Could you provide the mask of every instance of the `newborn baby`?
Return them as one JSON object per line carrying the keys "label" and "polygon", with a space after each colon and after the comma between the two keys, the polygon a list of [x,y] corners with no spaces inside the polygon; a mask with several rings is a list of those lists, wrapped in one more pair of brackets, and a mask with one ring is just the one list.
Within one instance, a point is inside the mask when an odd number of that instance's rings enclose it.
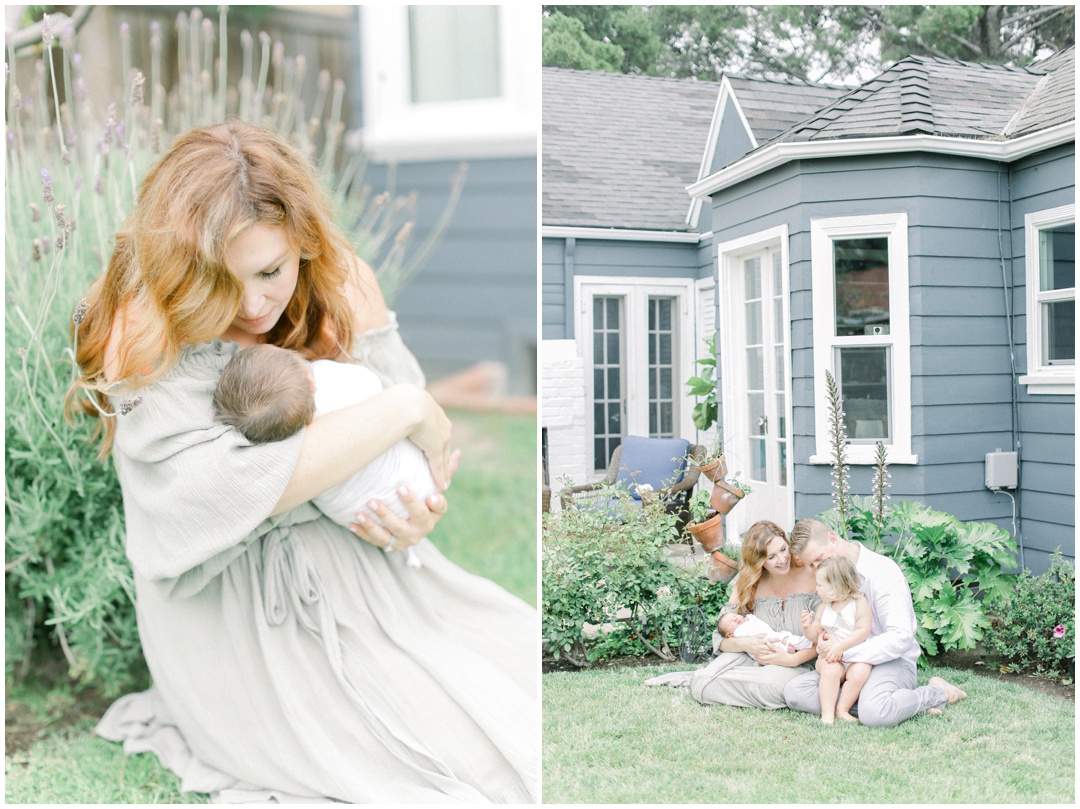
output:
{"label": "newborn baby", "polygon": [[[297,352],[266,344],[259,344],[238,352],[225,367],[214,394],[213,405],[217,420],[235,427],[253,443],[264,443],[282,440],[300,430],[316,417],[367,399],[383,390],[378,377],[369,369],[359,365],[323,360],[308,363]],[[313,499],[313,503],[335,522],[346,526],[355,521],[356,512],[370,500],[379,500],[402,518],[410,515],[396,492],[404,485],[421,499],[437,491],[428,462],[422,451],[410,441],[402,440],[348,479]],[[419,567],[419,561],[411,547],[407,549],[410,566]]]}
{"label": "newborn baby", "polygon": [[733,612],[728,612],[721,616],[718,622],[717,628],[724,637],[762,637],[775,651],[786,651],[790,653],[811,647],[811,641],[801,635],[773,630],[767,623],[753,614],[743,615]]}

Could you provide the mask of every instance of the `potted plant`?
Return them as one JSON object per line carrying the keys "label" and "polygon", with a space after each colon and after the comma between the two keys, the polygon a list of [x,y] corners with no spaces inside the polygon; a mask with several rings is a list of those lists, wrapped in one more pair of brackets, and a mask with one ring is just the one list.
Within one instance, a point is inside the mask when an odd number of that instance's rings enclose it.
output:
{"label": "potted plant", "polygon": [[722,435],[718,430],[717,434],[710,449],[699,464],[700,471],[706,478],[715,483],[716,481],[725,477],[727,473],[727,468],[724,453],[724,443]]}
{"label": "potted plant", "polygon": [[702,546],[708,553],[722,546],[722,514],[710,514],[710,493],[704,490],[699,490],[691,498],[689,504],[692,520],[686,527],[691,534]]}
{"label": "potted plant", "polygon": [[734,508],[745,495],[751,492],[752,488],[741,480],[737,472],[730,482],[724,479],[714,480],[714,487],[710,502],[711,507],[721,514],[727,514]]}

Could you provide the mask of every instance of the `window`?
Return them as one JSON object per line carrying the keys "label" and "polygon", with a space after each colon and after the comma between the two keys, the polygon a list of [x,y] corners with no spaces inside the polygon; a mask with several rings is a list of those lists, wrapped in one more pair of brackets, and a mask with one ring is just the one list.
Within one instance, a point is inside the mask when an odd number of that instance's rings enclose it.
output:
{"label": "window", "polygon": [[1073,394],[1075,389],[1075,242],[1074,205],[1070,205],[1027,215],[1025,219],[1027,310],[1028,373],[1019,379],[1032,394]]}
{"label": "window", "polygon": [[538,124],[539,94],[534,65],[539,62],[539,20],[530,8],[522,5],[406,5],[386,4],[361,7],[361,56],[364,91],[364,141],[378,159],[457,159],[479,157],[535,155]]}
{"label": "window", "polygon": [[831,371],[844,398],[845,424],[849,442],[848,462],[872,464],[874,447],[879,440],[888,446],[891,463],[915,463],[918,459],[911,454],[910,361],[908,318],[907,214],[893,214],[811,220],[815,365],[814,369],[816,452],[810,462],[824,463],[829,461],[825,370]]}
{"label": "window", "polygon": [[691,399],[682,394],[682,380],[689,376],[694,357],[686,355],[693,345],[690,304],[693,299],[693,282],[684,278],[667,282],[656,279],[579,277],[575,279],[575,299],[580,302],[575,333],[581,355],[586,361],[586,398],[593,403],[585,429],[590,443],[587,456],[594,474],[606,471],[612,453],[626,434],[659,437],[689,437]]}

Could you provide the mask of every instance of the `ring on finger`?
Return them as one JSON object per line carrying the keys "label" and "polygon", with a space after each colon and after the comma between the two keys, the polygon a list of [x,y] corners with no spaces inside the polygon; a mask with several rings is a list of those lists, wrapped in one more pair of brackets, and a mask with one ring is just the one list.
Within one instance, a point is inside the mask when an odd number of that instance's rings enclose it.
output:
{"label": "ring on finger", "polygon": [[388,542],[383,548],[384,552],[389,554],[395,550],[393,546],[395,538],[391,535]]}

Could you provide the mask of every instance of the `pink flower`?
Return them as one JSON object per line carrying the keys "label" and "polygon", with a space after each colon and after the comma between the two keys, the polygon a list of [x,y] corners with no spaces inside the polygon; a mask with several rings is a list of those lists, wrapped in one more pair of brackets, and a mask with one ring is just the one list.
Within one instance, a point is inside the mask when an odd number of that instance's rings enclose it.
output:
{"label": "pink flower", "polygon": [[1061,639],[1065,634],[1065,628],[1062,624],[1058,624],[1053,631],[1053,636],[1057,639]]}

